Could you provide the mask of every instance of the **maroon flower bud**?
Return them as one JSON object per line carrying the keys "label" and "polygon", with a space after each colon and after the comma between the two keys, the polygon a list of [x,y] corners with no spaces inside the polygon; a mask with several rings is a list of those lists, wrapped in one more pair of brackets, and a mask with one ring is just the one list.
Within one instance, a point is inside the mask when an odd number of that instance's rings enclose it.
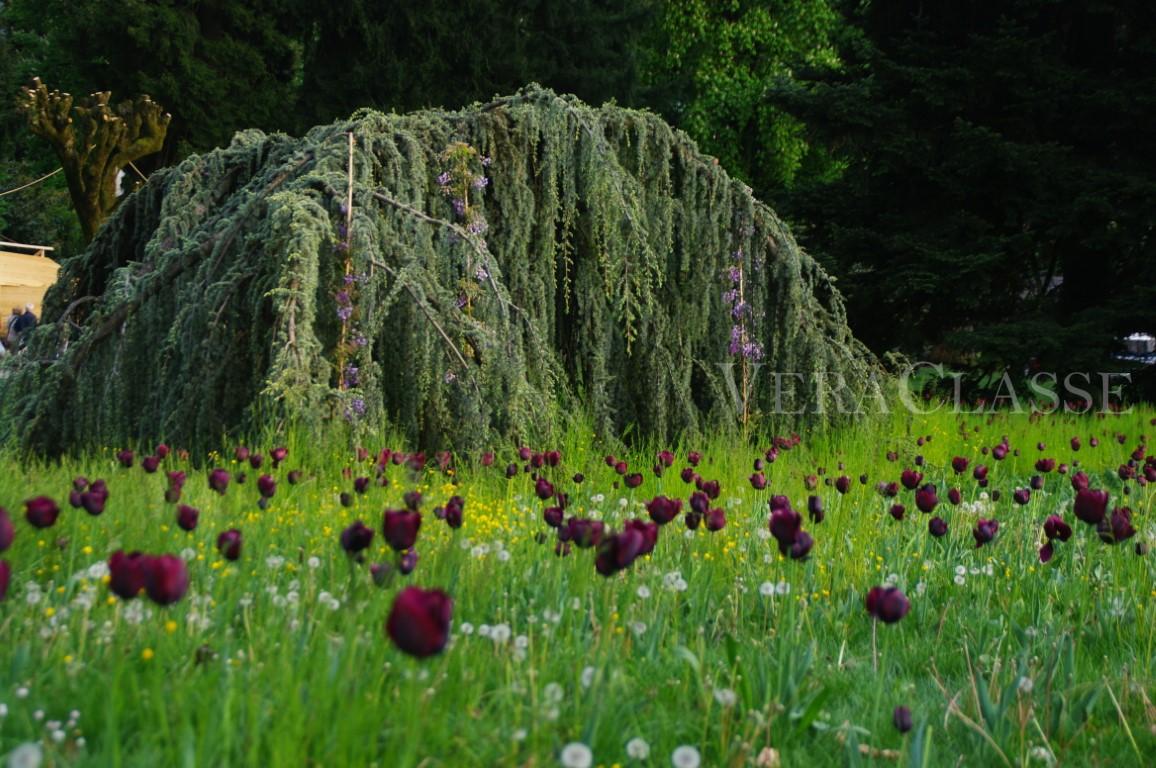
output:
{"label": "maroon flower bud", "polygon": [[412,512],[416,512],[419,510],[422,500],[422,496],[420,492],[415,490],[407,491],[403,496],[403,501],[406,508],[407,509]]}
{"label": "maroon flower bud", "polygon": [[957,488],[950,488],[948,494],[948,498],[950,503],[957,506],[962,502],[962,496],[960,490]]}
{"label": "maroon flower bud", "polygon": [[886,452],[886,457],[887,461],[892,462],[896,462],[898,459],[898,452],[891,450]]}
{"label": "maroon flower bud", "polygon": [[147,570],[149,557],[139,552],[125,553],[121,550],[117,550],[110,557],[108,562],[110,591],[125,600],[132,599],[138,596],[141,591],[145,589],[147,581]]}
{"label": "maroon flower bud", "polygon": [[1020,505],[1025,505],[1029,503],[1031,495],[1031,490],[1024,488],[1017,488],[1013,494],[1013,500]]}
{"label": "maroon flower bud", "polygon": [[571,541],[580,548],[598,547],[603,539],[605,530],[603,521],[572,517],[567,521],[566,530],[566,540]]}
{"label": "maroon flower bud", "polygon": [[688,461],[691,466],[696,466],[700,463],[701,459],[701,453],[697,451],[690,451],[688,454]]}
{"label": "maroon flower bud", "polygon": [[257,485],[260,496],[265,499],[271,498],[275,495],[276,489],[276,481],[271,475],[262,475],[258,478]]}
{"label": "maroon flower bud", "polygon": [[643,538],[643,545],[639,555],[647,555],[653,552],[656,545],[659,532],[659,527],[656,523],[638,518],[627,520],[624,524],[624,531],[631,530],[639,532]]}
{"label": "maroon flower bud", "polygon": [[639,487],[643,481],[643,476],[639,473],[633,473],[625,476],[624,479],[624,483],[627,488],[633,489]]}
{"label": "maroon flower bud", "polygon": [[77,509],[82,508],[81,492],[73,489],[69,494],[69,503],[72,508]]}
{"label": "maroon flower bud", "polygon": [[665,525],[674,519],[681,511],[682,501],[677,499],[671,499],[665,496],[657,496],[646,504],[647,511],[652,520],[660,525]]}
{"label": "maroon flower bud", "polygon": [[547,480],[543,477],[539,477],[536,481],[535,486],[535,494],[539,499],[544,501],[551,498],[555,492],[554,486]]}
{"label": "maroon flower bud", "polygon": [[247,460],[250,456],[250,451],[247,447],[238,445],[235,449],[234,454],[236,461],[243,462]]}
{"label": "maroon flower bud", "polygon": [[901,733],[907,733],[912,729],[913,725],[911,713],[907,707],[903,706],[897,706],[893,712],[893,723],[896,729]]}
{"label": "maroon flower bud", "polygon": [[153,601],[161,605],[167,605],[177,602],[187,593],[189,578],[186,564],[184,560],[174,555],[162,555],[157,557],[147,558],[145,569],[147,594]]}
{"label": "maroon flower bud", "polygon": [[800,560],[806,559],[813,546],[813,539],[810,534],[804,531],[799,531],[794,541],[788,549],[787,554],[791,559]]}
{"label": "maroon flower bud", "polygon": [[199,510],[190,506],[181,504],[177,509],[177,525],[183,530],[190,532],[196,529],[199,518]]}
{"label": "maroon flower bud", "polygon": [[901,482],[904,488],[908,490],[914,490],[918,488],[923,478],[923,473],[909,469],[904,469],[901,475]]}
{"label": "maroon flower bud", "polygon": [[596,569],[599,574],[608,577],[627,568],[640,556],[645,554],[646,542],[646,535],[640,530],[636,528],[628,528],[619,533],[605,538],[599,547],[595,562]]}
{"label": "maroon flower bud", "polygon": [[810,520],[817,524],[821,523],[825,516],[822,498],[813,494],[808,497],[808,512]]}
{"label": "maroon flower bud", "polygon": [[715,532],[722,529],[726,526],[726,519],[724,510],[721,508],[712,508],[707,513],[705,517],[706,527],[708,531]]}
{"label": "maroon flower bud", "polygon": [[370,484],[370,477],[361,476],[354,479],[353,487],[355,492],[358,494],[365,494]]}
{"label": "maroon flower bud", "polygon": [[1077,491],[1074,502],[1074,512],[1077,518],[1086,523],[1096,525],[1105,519],[1109,497],[1108,492],[1103,490],[1093,490],[1085,488]]}
{"label": "maroon flower bud", "polygon": [[166,458],[170,454],[170,449],[167,444],[161,443],[156,446],[154,452],[157,457],[162,460]]}
{"label": "maroon flower bud", "polygon": [[230,479],[229,474],[226,470],[219,468],[215,468],[208,474],[208,483],[210,488],[219,494],[224,494],[228,486]]}
{"label": "maroon flower bud", "polygon": [[1115,508],[1109,517],[1101,520],[1097,526],[1097,533],[1104,543],[1115,544],[1135,536],[1136,531],[1131,522],[1131,510],[1127,507]]}
{"label": "maroon flower bud", "polygon": [[904,617],[910,609],[910,602],[902,592],[896,587],[886,587],[876,586],[869,591],[865,599],[867,612],[874,617],[886,623],[896,623]]}
{"label": "maroon flower bud", "polygon": [[973,473],[973,478],[978,481],[986,481],[988,474],[988,466],[981,464],[974,466]]}
{"label": "maroon flower bud", "polygon": [[77,476],[72,480],[73,489],[78,492],[82,492],[88,487],[89,483],[88,479],[83,476]]}
{"label": "maroon flower bud", "polygon": [[116,458],[123,468],[132,468],[134,461],[134,455],[133,451],[125,449],[120,451],[116,454]]}
{"label": "maroon flower bud", "polygon": [[415,570],[419,560],[419,556],[416,550],[411,548],[402,553],[398,562],[398,570],[403,575],[408,575]]}
{"label": "maroon flower bud", "polygon": [[408,586],[401,591],[394,600],[386,625],[386,631],[399,650],[417,658],[426,658],[440,653],[448,643],[452,614],[453,600],[442,590],[424,590],[414,586]]}
{"label": "maroon flower bud", "polygon": [[906,511],[904,504],[896,503],[891,506],[889,510],[891,517],[897,521],[903,521]]}
{"label": "maroon flower bud", "polygon": [[375,532],[359,519],[343,530],[340,536],[340,543],[342,548],[347,554],[355,555],[370,546]]}
{"label": "maroon flower bud", "polygon": [[80,503],[87,513],[93,516],[98,516],[103,513],[107,497],[107,493],[102,493],[98,491],[90,490],[80,494]]}
{"label": "maroon flower bud", "polygon": [[156,472],[160,463],[160,458],[154,455],[144,457],[141,461],[141,466],[145,472],[151,474]]}
{"label": "maroon flower bud", "polygon": [[657,458],[659,463],[668,468],[673,465],[675,458],[675,454],[668,450],[663,450],[657,453]]}
{"label": "maroon flower bud", "polygon": [[508,464],[505,472],[507,479],[511,479],[517,476],[519,472],[518,464],[514,463]]}
{"label": "maroon flower bud", "polygon": [[984,544],[992,541],[998,532],[999,524],[997,520],[980,518],[975,525],[973,532],[973,536],[976,542],[976,548],[980,547]]}
{"label": "maroon flower bud", "polygon": [[956,474],[961,474],[965,472],[969,465],[969,461],[966,457],[954,456],[951,462],[951,465]]}
{"label": "maroon flower bud", "polygon": [[1072,536],[1072,529],[1062,518],[1056,515],[1051,515],[1046,520],[1044,526],[1045,535],[1048,540],[1057,539],[1061,541],[1066,541]]}
{"label": "maroon flower bud", "polygon": [[236,529],[230,529],[219,534],[217,541],[217,548],[221,555],[226,559],[232,561],[238,560],[241,554],[242,548],[242,535],[240,530]]}
{"label": "maroon flower bud", "polygon": [[915,495],[916,506],[922,513],[931,513],[939,503],[935,486],[928,483],[918,490]]}
{"label": "maroon flower bud", "polygon": [[947,534],[948,527],[945,521],[938,517],[933,517],[929,522],[929,533],[934,537],[938,538]]}
{"label": "maroon flower bud", "polygon": [[273,463],[274,468],[277,468],[287,457],[288,453],[288,449],[284,447],[275,447],[270,453]]}
{"label": "maroon flower bud", "polygon": [[850,477],[842,475],[836,479],[835,486],[840,494],[846,494],[849,490],[851,483]]}
{"label": "maroon flower bud", "polygon": [[464,501],[460,496],[454,495],[447,503],[445,509],[445,519],[449,527],[455,530],[460,528],[463,524],[464,510]]}
{"label": "maroon flower bud", "polygon": [[710,481],[702,481],[698,489],[703,492],[712,500],[717,500],[721,492],[720,482],[716,480]]}
{"label": "maroon flower bud", "polygon": [[768,523],[771,534],[776,539],[781,554],[786,554],[795,541],[801,530],[801,516],[788,507],[773,510]]}
{"label": "maroon flower bud", "polygon": [[399,510],[386,510],[383,517],[383,536],[391,548],[399,552],[412,548],[415,543],[421,524],[421,516],[419,512]]}
{"label": "maroon flower bud", "polygon": [[752,487],[756,490],[764,490],[767,485],[767,480],[765,476],[762,472],[755,472],[750,476],[749,480]]}
{"label": "maroon flower bud", "polygon": [[1044,480],[1042,475],[1033,475],[1029,483],[1032,490],[1037,490],[1035,491],[1043,490],[1044,486]]}
{"label": "maroon flower bud", "polygon": [[55,501],[46,496],[40,496],[25,501],[26,515],[27,521],[36,528],[47,528],[54,525],[60,512],[60,510]]}
{"label": "maroon flower bud", "polygon": [[558,506],[552,506],[544,509],[543,513],[543,517],[546,524],[553,528],[558,528],[562,525],[564,518],[564,509]]}
{"label": "maroon flower bud", "polygon": [[574,474],[572,480],[577,486],[583,483],[586,477],[580,472]]}
{"label": "maroon flower bud", "polygon": [[533,453],[530,458],[529,462],[531,467],[535,469],[539,469],[543,467],[545,463],[545,459],[543,453]]}
{"label": "maroon flower bud", "polygon": [[695,483],[698,478],[697,474],[692,467],[686,467],[680,472],[680,476],[684,483],[690,484]]}
{"label": "maroon flower bud", "polygon": [[0,553],[6,550],[12,545],[15,535],[15,528],[6,509],[0,506]]}
{"label": "maroon flower bud", "polygon": [[1055,469],[1056,461],[1051,458],[1041,458],[1036,461],[1035,466],[1036,471],[1043,473],[1049,473]]}

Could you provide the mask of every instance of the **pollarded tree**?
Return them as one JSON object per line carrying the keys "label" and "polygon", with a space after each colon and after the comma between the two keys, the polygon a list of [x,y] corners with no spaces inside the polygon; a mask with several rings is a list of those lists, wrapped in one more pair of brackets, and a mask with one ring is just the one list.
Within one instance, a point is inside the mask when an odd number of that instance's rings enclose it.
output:
{"label": "pollarded tree", "polygon": [[117,205],[117,174],[138,159],[159,151],[163,145],[171,116],[146,95],[111,106],[111,91],[97,92],[75,103],[70,94],[48,89],[37,77],[29,87],[23,88],[18,106],[26,115],[32,132],[48,141],[62,164],[76,211],[86,240],[91,241],[99,228]]}

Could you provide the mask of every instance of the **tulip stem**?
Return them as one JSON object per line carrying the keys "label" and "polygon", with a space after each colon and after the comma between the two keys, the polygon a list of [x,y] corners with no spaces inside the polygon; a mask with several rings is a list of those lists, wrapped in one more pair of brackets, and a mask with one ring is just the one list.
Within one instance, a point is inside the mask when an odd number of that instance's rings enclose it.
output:
{"label": "tulip stem", "polygon": [[872,649],[873,671],[874,673],[878,673],[878,663],[877,640],[877,630],[878,620],[873,618],[872,623]]}

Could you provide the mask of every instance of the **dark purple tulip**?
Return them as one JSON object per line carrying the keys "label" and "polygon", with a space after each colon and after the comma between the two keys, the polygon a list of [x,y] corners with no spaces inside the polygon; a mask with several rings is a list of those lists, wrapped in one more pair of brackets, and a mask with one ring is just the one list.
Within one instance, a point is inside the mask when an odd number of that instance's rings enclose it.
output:
{"label": "dark purple tulip", "polygon": [[625,476],[624,479],[624,483],[627,488],[633,489],[639,487],[643,481],[643,477],[641,473],[633,473]]}
{"label": "dark purple tulip", "polygon": [[170,449],[168,445],[163,443],[159,443],[155,448],[154,452],[157,457],[162,460],[166,458],[170,454]]}
{"label": "dark purple tulip", "polygon": [[177,524],[183,530],[190,532],[196,529],[199,518],[199,510],[190,506],[181,504],[177,510]]}
{"label": "dark purple tulip", "polygon": [[89,483],[88,479],[83,476],[77,476],[72,480],[73,489],[78,492],[82,492],[88,487]]}
{"label": "dark purple tulip", "polygon": [[615,471],[618,475],[623,476],[628,472],[629,467],[627,462],[619,460],[620,461],[616,461],[613,467]]}
{"label": "dark purple tulip", "polygon": [[974,466],[972,475],[975,480],[980,481],[986,481],[988,474],[988,466],[981,464]]}
{"label": "dark purple tulip", "polygon": [[643,545],[640,555],[647,555],[653,552],[656,545],[659,532],[659,527],[656,523],[638,518],[634,518],[626,521],[624,524],[624,531],[633,530],[639,532],[643,538]]}
{"label": "dark purple tulip", "polygon": [[253,453],[248,456],[248,460],[251,468],[254,470],[258,470],[263,466],[264,456],[258,453]]}
{"label": "dark purple tulip", "polygon": [[1098,447],[1099,443],[1099,439],[1095,437],[1091,437],[1089,441],[1090,446],[1094,448]]}
{"label": "dark purple tulip", "polygon": [[1050,539],[1041,546],[1038,553],[1039,561],[1045,564],[1051,560],[1054,554],[1054,547],[1053,543]]}
{"label": "dark purple tulip", "polygon": [[415,490],[407,491],[403,496],[403,502],[405,506],[409,511],[414,512],[418,511],[422,502],[422,496],[420,492]]}
{"label": "dark purple tulip", "polygon": [[896,503],[891,506],[889,510],[889,513],[892,518],[898,521],[902,521],[905,517],[906,509],[903,504]]}
{"label": "dark purple tulip", "polygon": [[694,491],[690,497],[689,504],[693,512],[700,516],[705,515],[710,505],[710,498],[703,491]]}
{"label": "dark purple tulip", "polygon": [[862,473],[859,477],[860,485],[866,485],[869,479],[867,473]]}
{"label": "dark purple tulip", "polygon": [[935,485],[927,484],[920,488],[915,495],[916,506],[922,513],[929,513],[933,511],[939,502],[937,495]]}
{"label": "dark purple tulip", "polygon": [[753,470],[756,472],[763,472],[765,465],[763,458],[756,458],[753,463]]}
{"label": "dark purple tulip", "polygon": [[276,481],[271,475],[261,475],[257,481],[257,485],[260,496],[265,499],[270,499],[275,495],[276,489]]}
{"label": "dark purple tulip", "polygon": [[820,496],[813,495],[808,496],[808,514],[811,521],[817,524],[822,522],[825,516],[823,502]]}
{"label": "dark purple tulip", "polygon": [[923,478],[923,473],[909,469],[904,469],[901,475],[901,482],[904,487],[909,490],[914,490],[918,488]]}
{"label": "dark purple tulip", "polygon": [[947,534],[948,528],[947,524],[941,517],[932,517],[928,524],[929,532],[933,537],[939,538]]}
{"label": "dark purple tulip", "polygon": [[230,478],[229,474],[226,470],[219,468],[215,468],[208,474],[208,483],[210,488],[219,494],[224,494],[229,484]]}
{"label": "dark purple tulip", "polygon": [[776,540],[781,554],[787,554],[789,549],[795,542],[801,531],[802,518],[798,513],[788,507],[773,510],[769,520],[769,528],[772,535]]}
{"label": "dark purple tulip", "polygon": [[1051,515],[1046,520],[1044,526],[1044,531],[1048,540],[1057,539],[1061,541],[1066,541],[1072,536],[1072,528],[1057,515]]}
{"label": "dark purple tulip", "polygon": [[910,602],[902,592],[896,587],[886,587],[876,586],[869,591],[865,600],[867,612],[874,617],[886,623],[896,623],[906,615],[910,609]]}
{"label": "dark purple tulip", "polygon": [[749,478],[751,486],[756,490],[764,490],[767,485],[767,480],[765,476],[762,472],[754,472]]}
{"label": "dark purple tulip", "polygon": [[671,452],[667,450],[664,450],[659,452],[657,456],[659,463],[668,468],[672,466],[676,456]]}
{"label": "dark purple tulip", "polygon": [[232,561],[238,560],[241,554],[242,548],[242,535],[240,530],[236,529],[230,529],[219,534],[217,541],[217,548],[221,555],[226,559]]}
{"label": "dark purple tulip", "polygon": [[1038,472],[1045,473],[1049,473],[1055,469],[1056,463],[1054,459],[1050,458],[1041,458],[1036,461],[1035,467]]}
{"label": "dark purple tulip", "polygon": [[603,539],[605,529],[603,521],[572,517],[567,522],[565,528],[559,531],[560,537],[565,531],[565,541],[571,541],[580,548],[598,547]]}
{"label": "dark purple tulip", "polygon": [[184,560],[174,555],[162,555],[155,557],[147,558],[145,569],[147,595],[155,602],[161,605],[169,605],[178,601],[186,594],[189,584],[188,570]]}
{"label": "dark purple tulip", "polygon": [[897,706],[893,712],[893,723],[896,729],[901,733],[907,733],[912,729],[913,725],[911,713],[909,709],[905,706]]}
{"label": "dark purple tulip", "polygon": [[991,500],[994,502],[998,502],[1001,497],[1001,492],[997,489],[992,491],[991,496]]}
{"label": "dark purple tulip", "polygon": [[170,488],[175,488],[182,489],[187,479],[187,474],[183,471],[177,470],[173,470],[166,473],[166,475]]}
{"label": "dark purple tulip", "polygon": [[1044,479],[1042,475],[1034,475],[1030,480],[1030,489],[1037,491],[1043,490],[1045,484]]}
{"label": "dark purple tulip", "polygon": [[575,484],[579,485],[583,483],[586,477],[580,472],[574,474],[572,479]]}
{"label": "dark purple tulip", "polygon": [[250,457],[250,450],[244,446],[236,446],[234,453],[235,459],[239,462],[244,462]]}
{"label": "dark purple tulip", "polygon": [[984,544],[992,541],[998,532],[999,524],[997,520],[980,518],[977,522],[973,530],[973,536],[976,542],[976,548],[980,547]]}
{"label": "dark purple tulip", "polygon": [[0,506],[0,552],[6,551],[12,545],[15,535],[15,528],[6,509]]}
{"label": "dark purple tulip", "polygon": [[530,466],[534,469],[541,469],[545,464],[545,458],[543,453],[532,453],[529,462]]}
{"label": "dark purple tulip", "polygon": [[415,570],[419,560],[419,556],[417,550],[412,548],[402,553],[398,561],[398,570],[403,575],[408,575]]}
{"label": "dark purple tulip", "polygon": [[288,449],[284,447],[275,447],[270,453],[273,463],[274,468],[277,468],[287,457],[288,453]]}
{"label": "dark purple tulip", "polygon": [[518,464],[514,463],[508,464],[505,472],[507,479],[511,479],[517,476],[519,472]]}
{"label": "dark purple tulip", "polygon": [[134,461],[134,455],[133,451],[125,449],[118,452],[116,458],[123,468],[132,468]]}
{"label": "dark purple tulip", "polygon": [[719,481],[715,480],[710,481],[702,481],[699,489],[705,493],[712,500],[717,500],[721,492],[721,487]]}
{"label": "dark purple tulip", "polygon": [[995,459],[1001,461],[1005,459],[1009,451],[1008,445],[1002,443],[992,448],[992,454]]}
{"label": "dark purple tulip", "polygon": [[136,598],[146,586],[148,575],[148,565],[149,557],[139,552],[125,553],[121,550],[117,550],[110,557],[108,562],[110,591],[125,600]]}
{"label": "dark purple tulip", "polygon": [[951,465],[956,474],[961,474],[966,471],[969,465],[969,460],[964,457],[956,456],[951,460]]}
{"label": "dark purple tulip", "polygon": [[948,499],[951,504],[958,506],[962,500],[962,496],[960,490],[957,488],[950,488],[948,494]]}
{"label": "dark purple tulip", "polygon": [[342,507],[347,508],[353,505],[354,501],[354,495],[346,491],[342,491],[339,495],[339,502]]}
{"label": "dark purple tulip", "polygon": [[686,526],[689,530],[697,530],[703,519],[703,514],[692,509],[687,511],[683,518]]}
{"label": "dark purple tulip", "polygon": [[555,490],[552,484],[543,477],[539,477],[536,481],[535,486],[535,493],[540,500],[546,500],[550,498],[554,495]]}
{"label": "dark purple tulip", "polygon": [[0,560],[0,602],[6,600],[8,590],[11,576],[11,566],[7,560]]}
{"label": "dark purple tulip", "polygon": [[421,516],[419,512],[398,510],[386,510],[383,517],[383,536],[390,547],[399,552],[409,549],[414,546],[421,523]]}
{"label": "dark purple tulip", "polygon": [[879,485],[879,490],[882,496],[889,498],[892,498],[898,495],[899,491],[899,484],[893,481],[886,483],[881,482]]}
{"label": "dark purple tulip", "polygon": [[813,546],[813,539],[810,534],[805,531],[799,531],[794,541],[786,552],[790,559],[801,560],[806,559]]}
{"label": "dark purple tulip", "polygon": [[464,501],[460,496],[454,495],[447,503],[445,509],[445,519],[448,526],[452,529],[458,529],[463,525],[464,507]]}
{"label": "dark purple tulip", "polygon": [[701,453],[697,451],[690,451],[687,458],[688,462],[691,466],[696,466],[700,463],[701,459]]}
{"label": "dark purple tulip", "polygon": [[1085,488],[1077,491],[1074,502],[1074,512],[1077,518],[1086,523],[1096,525],[1105,519],[1109,497],[1108,492],[1103,490],[1094,490]]}
{"label": "dark purple tulip", "polygon": [[686,467],[680,472],[680,476],[684,483],[690,484],[695,482],[698,476],[692,467]]}
{"label": "dark purple tulip", "polygon": [[1110,516],[1100,521],[1097,527],[1097,532],[1102,541],[1111,544],[1115,544],[1133,537],[1137,533],[1131,522],[1131,510],[1127,507],[1114,508]]}
{"label": "dark purple tulip", "polygon": [[359,494],[365,494],[370,484],[370,477],[361,476],[354,479],[354,491]]}
{"label": "dark purple tulip", "polygon": [[544,509],[543,513],[543,517],[546,524],[553,528],[558,528],[562,525],[564,518],[564,512],[563,508],[556,506],[552,506]]}
{"label": "dark purple tulip", "polygon": [[681,512],[682,501],[677,499],[673,499],[663,496],[657,496],[646,504],[647,511],[652,520],[660,525],[664,525],[670,522]]}
{"label": "dark purple tulip", "polygon": [[835,484],[836,489],[841,494],[845,494],[850,490],[851,481],[849,477],[845,475],[842,475],[836,479]]}
{"label": "dark purple tulip", "polygon": [[36,528],[47,528],[54,525],[60,512],[60,510],[55,501],[46,496],[40,496],[25,501],[27,521]]}
{"label": "dark purple tulip", "polygon": [[1026,488],[1019,488],[1014,491],[1013,496],[1014,502],[1020,505],[1025,505],[1029,503],[1031,495],[1031,491]]}
{"label": "dark purple tulip", "polygon": [[371,545],[374,534],[374,530],[365,525],[361,520],[357,520],[341,532],[340,539],[341,548],[348,554],[355,555]]}
{"label": "dark purple tulip", "polygon": [[156,472],[159,467],[160,462],[160,458],[154,455],[145,456],[141,461],[141,466],[145,472],[151,474]]}
{"label": "dark purple tulip", "polygon": [[[922,466],[926,463],[923,455],[916,455],[914,458],[914,463],[918,466]],[[923,444],[921,437],[919,443],[919,446]]]}
{"label": "dark purple tulip", "polygon": [[81,492],[73,489],[69,494],[69,503],[72,508],[77,509],[82,508]]}
{"label": "dark purple tulip", "polygon": [[533,454],[532,450],[527,446],[520,446],[518,450],[518,455],[520,460],[524,462],[530,460]]}
{"label": "dark purple tulip", "polygon": [[1136,478],[1136,471],[1135,467],[1128,464],[1121,464],[1118,469],[1118,475],[1121,480],[1128,480]]}
{"label": "dark purple tulip", "polygon": [[440,653],[448,643],[452,614],[453,600],[442,590],[426,590],[413,586],[408,586],[401,591],[394,600],[386,625],[386,631],[397,648],[407,654],[419,658],[426,658]]}
{"label": "dark purple tulip", "polygon": [[706,527],[708,531],[715,532],[723,529],[726,525],[725,511],[721,508],[713,508],[708,511],[705,517]]}
{"label": "dark purple tulip", "polygon": [[80,494],[80,498],[81,506],[85,509],[87,513],[93,516],[98,516],[103,513],[107,497],[107,493],[102,493],[98,491],[89,490]]}
{"label": "dark purple tulip", "polygon": [[628,528],[619,533],[605,538],[599,547],[595,562],[596,569],[599,574],[608,577],[629,567],[637,558],[643,554],[646,546],[646,535],[637,528]]}
{"label": "dark purple tulip", "polygon": [[164,497],[166,502],[171,504],[176,503],[180,500],[182,493],[181,488],[175,487],[170,487],[165,490]]}
{"label": "dark purple tulip", "polygon": [[1079,436],[1073,436],[1070,441],[1070,446],[1072,451],[1079,451],[1081,447],[1081,442]]}

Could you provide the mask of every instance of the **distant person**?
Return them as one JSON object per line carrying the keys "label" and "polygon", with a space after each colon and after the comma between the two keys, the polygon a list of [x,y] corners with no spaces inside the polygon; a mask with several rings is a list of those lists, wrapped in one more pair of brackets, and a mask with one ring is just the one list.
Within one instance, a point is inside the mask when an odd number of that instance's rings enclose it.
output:
{"label": "distant person", "polygon": [[17,330],[15,326],[23,311],[20,307],[13,307],[11,315],[7,318],[5,339],[9,347],[15,348]]}
{"label": "distant person", "polygon": [[23,313],[10,326],[10,330],[15,326],[17,346],[22,349],[30,333],[38,325],[38,317],[34,314],[34,304],[27,304],[24,309]]}

